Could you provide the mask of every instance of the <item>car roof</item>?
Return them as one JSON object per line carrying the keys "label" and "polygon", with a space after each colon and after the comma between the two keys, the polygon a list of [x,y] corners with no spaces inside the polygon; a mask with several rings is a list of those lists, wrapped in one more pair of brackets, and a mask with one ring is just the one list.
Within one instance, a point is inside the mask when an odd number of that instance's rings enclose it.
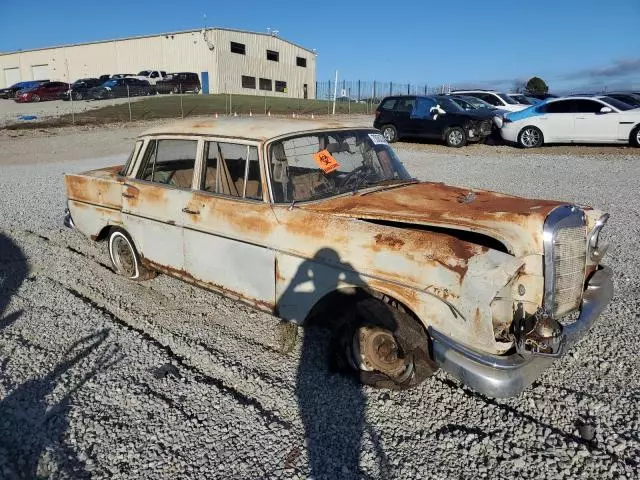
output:
{"label": "car roof", "polygon": [[238,117],[224,118],[212,118],[208,117],[177,121],[144,132],[139,136],[162,135],[201,135],[237,138],[260,141],[264,141],[285,135],[303,133],[309,131],[356,128],[360,129],[375,130],[370,125],[366,125],[361,121],[346,121],[331,119],[307,119]]}

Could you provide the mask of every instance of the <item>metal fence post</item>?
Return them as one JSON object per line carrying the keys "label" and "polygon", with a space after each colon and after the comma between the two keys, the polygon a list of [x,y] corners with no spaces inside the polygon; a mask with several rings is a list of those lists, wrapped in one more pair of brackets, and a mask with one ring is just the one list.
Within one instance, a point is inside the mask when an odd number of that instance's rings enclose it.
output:
{"label": "metal fence post", "polygon": [[376,98],[376,82],[374,79],[373,86],[373,91],[372,102],[374,98],[375,100]]}
{"label": "metal fence post", "polygon": [[181,114],[181,118],[184,119],[183,100],[182,90],[182,86],[183,85],[179,84],[180,98],[180,104]]}
{"label": "metal fence post", "polygon": [[128,103],[129,119],[130,123],[132,120],[132,112],[131,107],[130,96],[129,85],[127,85],[127,95]]}
{"label": "metal fence post", "polygon": [[357,98],[358,102],[360,101],[361,97],[361,82],[362,81],[358,80],[357,85]]}
{"label": "metal fence post", "polygon": [[392,90],[393,86],[393,82],[390,82],[389,87],[389,95],[393,95]]}

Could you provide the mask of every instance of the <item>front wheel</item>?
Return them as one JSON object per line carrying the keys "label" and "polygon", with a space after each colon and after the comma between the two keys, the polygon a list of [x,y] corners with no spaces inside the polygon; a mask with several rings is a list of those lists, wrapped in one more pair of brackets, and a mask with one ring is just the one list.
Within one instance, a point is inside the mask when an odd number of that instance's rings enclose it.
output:
{"label": "front wheel", "polygon": [[74,99],[78,101],[83,99],[83,94],[80,92],[76,92],[74,96]]}
{"label": "front wheel", "polygon": [[33,94],[32,101],[37,103],[38,101],[39,103],[41,99],[39,95],[34,95]]}
{"label": "front wheel", "polygon": [[630,144],[636,148],[640,147],[640,125],[637,125],[632,131],[630,135]]}
{"label": "front wheel", "polygon": [[423,327],[409,315],[397,308],[376,298],[361,300],[341,328],[337,330],[334,342],[335,354],[340,367],[348,372],[356,375],[363,384],[379,388],[406,389],[418,385],[437,370],[437,366],[429,356],[429,338]]}
{"label": "front wheel", "polygon": [[523,148],[536,148],[542,146],[544,142],[543,135],[540,129],[534,126],[527,126],[521,130],[518,136],[518,144]]}
{"label": "front wheel", "polygon": [[447,132],[445,138],[446,145],[450,147],[457,148],[463,147],[467,142],[467,138],[464,130],[460,127],[451,127]]}
{"label": "front wheel", "polygon": [[383,135],[387,142],[392,143],[396,142],[398,138],[398,134],[397,130],[394,126],[389,124],[390,125],[385,125],[380,129]]}
{"label": "front wheel", "polygon": [[109,233],[108,244],[109,255],[115,271],[119,274],[133,280],[137,281],[150,279],[156,276],[154,272],[143,267],[140,262],[140,257],[129,235],[123,230],[119,228],[115,228]]}

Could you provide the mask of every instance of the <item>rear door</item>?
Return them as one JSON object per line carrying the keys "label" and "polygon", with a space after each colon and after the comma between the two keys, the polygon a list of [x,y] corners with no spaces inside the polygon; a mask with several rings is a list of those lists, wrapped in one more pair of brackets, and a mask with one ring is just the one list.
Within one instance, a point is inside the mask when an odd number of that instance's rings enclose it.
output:
{"label": "rear door", "polygon": [[443,128],[442,124],[444,120],[444,115],[435,114],[432,110],[437,104],[434,99],[427,97],[418,97],[416,101],[414,109],[411,115],[411,121],[413,130],[415,135],[431,138],[440,138]]}
{"label": "rear door", "polygon": [[536,122],[543,133],[545,142],[563,142],[572,141],[574,137],[575,112],[575,100],[559,100],[547,104],[538,108],[543,114],[537,117],[532,117]]}
{"label": "rear door", "polygon": [[265,200],[265,183],[258,156],[258,145],[249,142],[210,139],[203,144],[203,166],[199,189],[183,214],[185,269],[194,278],[211,288],[233,294],[263,309],[272,310],[275,303],[275,252],[270,244],[278,224],[270,205]]}
{"label": "rear door", "polygon": [[585,99],[575,100],[575,121],[574,138],[576,141],[593,143],[602,142],[613,142],[617,140],[618,134],[618,123],[621,116],[618,112],[614,110],[609,113],[600,113],[601,108],[609,106],[597,100]]}
{"label": "rear door", "polygon": [[415,123],[411,118],[411,114],[414,109],[416,101],[416,97],[399,97],[394,110],[396,127],[400,135],[415,135],[419,133],[419,131]]}
{"label": "rear door", "polygon": [[196,137],[178,138],[159,137],[148,141],[144,154],[135,178],[128,178],[123,187],[122,198],[123,225],[132,237],[142,257],[158,265],[179,271],[184,269],[183,238],[183,221],[185,210],[191,201],[193,194],[192,188],[196,175],[195,165],[199,147],[199,141]]}

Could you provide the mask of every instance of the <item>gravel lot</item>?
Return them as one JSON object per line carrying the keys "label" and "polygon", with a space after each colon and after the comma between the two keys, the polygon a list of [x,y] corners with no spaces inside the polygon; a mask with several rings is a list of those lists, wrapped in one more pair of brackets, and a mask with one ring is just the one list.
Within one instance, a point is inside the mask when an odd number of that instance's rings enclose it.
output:
{"label": "gravel lot", "polygon": [[[60,100],[37,102],[39,103],[19,103],[12,100],[4,99],[0,99],[0,127],[13,123],[18,123],[22,121],[18,118],[23,115],[33,115],[37,116],[39,120],[55,118],[67,114],[76,113],[118,104],[126,103],[127,99],[120,98],[118,99],[109,99],[97,101],[90,100],[72,101],[74,102]],[[133,102],[145,97],[135,97],[130,100]]]}
{"label": "gravel lot", "polygon": [[278,353],[278,319],[163,275],[138,285],[112,274],[104,244],[96,244],[60,226],[65,203],[62,174],[121,162],[144,125],[111,128],[0,133],[0,478],[371,478],[637,478],[640,460],[640,361],[637,353],[640,334],[640,289],[637,244],[640,233],[640,155],[627,149],[605,151],[578,147],[574,156],[569,148],[528,153],[506,147],[478,146],[457,151],[421,144],[397,144],[398,153],[418,178],[492,189],[526,196],[559,199],[595,205],[613,214],[606,229],[612,246],[606,262],[615,270],[616,297],[589,335],[516,400],[490,400],[459,386],[442,372],[410,392],[389,392],[364,389],[328,371],[323,358],[326,341],[322,333],[308,329],[295,352],[287,356]]}

